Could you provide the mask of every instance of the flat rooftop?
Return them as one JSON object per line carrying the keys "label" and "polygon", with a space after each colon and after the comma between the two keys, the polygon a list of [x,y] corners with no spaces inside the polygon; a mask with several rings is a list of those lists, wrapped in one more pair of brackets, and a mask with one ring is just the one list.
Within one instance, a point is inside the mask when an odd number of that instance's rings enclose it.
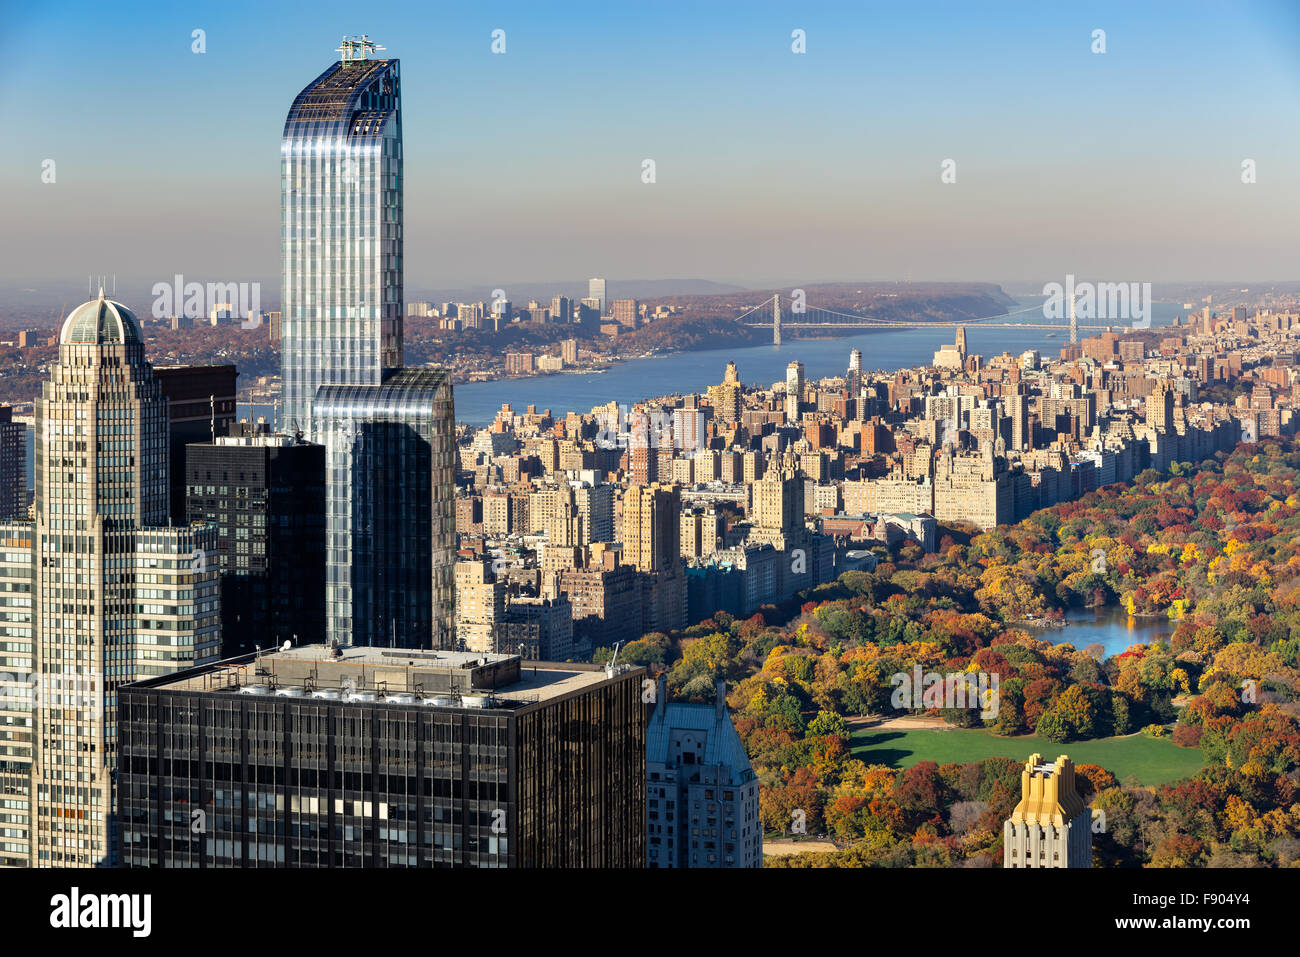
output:
{"label": "flat rooftop", "polygon": [[[179,673],[138,682],[134,686],[170,691],[328,699],[378,704],[445,707],[523,707],[593,687],[611,679],[603,665],[529,661],[516,655],[360,647],[332,649],[322,643],[254,654],[204,665]],[[618,667],[619,675],[629,667]]]}

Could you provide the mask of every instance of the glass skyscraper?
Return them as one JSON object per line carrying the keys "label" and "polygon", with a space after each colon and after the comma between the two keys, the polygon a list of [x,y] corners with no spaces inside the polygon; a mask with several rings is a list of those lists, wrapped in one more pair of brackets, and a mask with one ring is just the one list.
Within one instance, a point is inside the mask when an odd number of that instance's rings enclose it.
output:
{"label": "glass skyscraper", "polygon": [[282,139],[282,385],[285,427],[312,437],[311,404],[320,384],[377,385],[402,363],[402,218],[403,198],[399,60],[365,58],[374,45],[364,40],[343,42],[342,58],[299,93],[288,113]]}
{"label": "glass skyscraper", "polygon": [[599,311],[602,316],[608,313],[608,305],[605,279],[601,278],[593,278],[589,280],[589,286],[588,299],[599,299]]}
{"label": "glass skyscraper", "polygon": [[342,58],[298,95],[288,113],[282,143],[283,275],[282,378],[285,423],[326,446],[326,636],[337,644],[445,648],[454,647],[454,489],[456,462],[455,423],[449,375],[439,370],[403,370],[402,153],[398,60],[367,59],[377,47],[364,37],[342,42]]}
{"label": "glass skyscraper", "polygon": [[455,601],[454,596],[456,443],[451,381],[445,370],[416,369],[395,371],[382,386],[323,386],[314,401],[317,430],[327,448],[326,635],[340,646],[365,645],[442,649],[454,648]]}

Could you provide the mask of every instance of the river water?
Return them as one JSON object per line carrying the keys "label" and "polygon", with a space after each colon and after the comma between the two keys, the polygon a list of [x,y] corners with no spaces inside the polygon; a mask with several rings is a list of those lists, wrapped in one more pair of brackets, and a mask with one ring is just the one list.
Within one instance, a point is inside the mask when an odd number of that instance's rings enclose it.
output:
{"label": "river water", "polygon": [[[676,392],[703,392],[709,385],[721,382],[727,361],[735,361],[744,384],[768,386],[785,378],[786,365],[795,360],[803,362],[808,381],[845,373],[852,348],[863,351],[863,369],[892,371],[929,364],[940,345],[956,340],[952,326],[933,329],[871,330],[842,338],[786,341],[782,346],[764,345],[704,350],[625,361],[600,374],[560,374],[455,385],[454,394],[457,420],[476,426],[488,426],[503,403],[510,403],[517,412],[532,404],[559,417],[570,411],[585,413],[612,400],[627,404]],[[1035,348],[1047,358],[1054,358],[1069,341],[1068,330],[1052,334],[1052,330],[982,328],[977,324],[966,326],[967,351],[989,357],[1007,351],[1017,354]],[[1183,312],[1178,303],[1153,303],[1152,326],[1166,325]],[[1032,305],[1039,300],[1023,299],[1017,308]],[[1027,321],[1045,321],[1031,312],[1025,315]]]}
{"label": "river water", "polygon": [[[788,341],[781,346],[767,345],[730,347],[628,360],[599,373],[566,373],[454,385],[456,420],[479,428],[489,425],[504,402],[521,412],[531,404],[560,418],[570,411],[585,413],[612,400],[626,404],[673,393],[703,392],[709,385],[721,382],[727,361],[735,361],[744,384],[765,386],[784,381],[787,363],[797,360],[803,362],[808,381],[845,373],[852,348],[862,350],[864,370],[894,370],[928,365],[940,345],[956,340],[953,327],[928,329],[882,329],[831,339],[805,339]],[[1036,349],[1046,358],[1054,358],[1068,341],[1068,330],[983,328],[978,324],[966,326],[967,352],[990,356]],[[1166,325],[1183,312],[1179,304],[1155,302],[1151,308],[1153,327]],[[271,406],[240,404],[239,416],[274,418]],[[1010,312],[1042,303],[1039,298],[1020,298]],[[1040,315],[1030,311],[1018,318],[1032,322],[1044,322]]]}

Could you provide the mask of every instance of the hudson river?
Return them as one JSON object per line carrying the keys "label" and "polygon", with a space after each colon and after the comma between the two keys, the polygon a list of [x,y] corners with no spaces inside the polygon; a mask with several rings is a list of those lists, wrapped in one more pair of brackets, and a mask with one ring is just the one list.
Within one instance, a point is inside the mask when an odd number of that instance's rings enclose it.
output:
{"label": "hudson river", "polygon": [[[861,349],[863,370],[912,368],[929,364],[940,345],[956,340],[953,326],[930,329],[900,329],[869,331],[833,339],[787,340],[782,346],[764,345],[701,350],[625,361],[602,373],[567,373],[454,385],[456,420],[475,426],[488,426],[504,402],[520,413],[531,404],[560,418],[570,411],[585,413],[612,400],[629,405],[642,400],[672,393],[703,392],[709,385],[721,382],[727,361],[736,361],[741,379],[747,386],[784,382],[786,365],[795,360],[803,362],[808,381],[846,372],[851,349]],[[1046,358],[1055,358],[1069,341],[1068,328],[1055,333],[1045,329],[981,328],[978,323],[966,327],[967,351],[989,357],[1008,351],[1017,354],[1035,348]],[[1152,307],[1152,326],[1165,325],[1184,312],[1177,303],[1156,303]],[[1024,320],[1044,322],[1039,313],[1023,313]],[[1099,334],[1095,331],[1080,331],[1081,338]],[[1035,299],[1021,299],[1022,307],[1034,304]]]}
{"label": "hudson river", "polygon": [[[602,373],[565,373],[473,383],[455,383],[454,390],[456,421],[480,427],[489,425],[504,402],[521,412],[531,404],[560,418],[570,411],[585,413],[612,400],[625,404],[674,393],[703,392],[709,385],[721,382],[727,361],[735,361],[744,384],[767,386],[784,379],[787,363],[802,360],[809,381],[846,372],[851,349],[862,350],[864,370],[912,368],[929,364],[940,345],[955,341],[955,327],[942,326],[931,329],[892,329],[865,331],[839,338],[790,340],[780,347],[769,345],[728,347],[628,360]],[[1067,326],[1056,332],[1046,329],[982,328],[979,323],[966,326],[967,351],[989,357],[1008,351],[1016,355],[1035,348],[1046,358],[1055,358],[1069,339]],[[1155,302],[1152,306],[1152,327],[1165,325],[1184,312],[1179,304]],[[271,406],[239,404],[240,417],[274,416]],[[1015,318],[1033,322],[1045,322],[1037,311],[1030,311]],[[1011,311],[1035,305],[1041,299],[1021,298]],[[1080,337],[1097,335],[1095,330],[1083,330]]]}

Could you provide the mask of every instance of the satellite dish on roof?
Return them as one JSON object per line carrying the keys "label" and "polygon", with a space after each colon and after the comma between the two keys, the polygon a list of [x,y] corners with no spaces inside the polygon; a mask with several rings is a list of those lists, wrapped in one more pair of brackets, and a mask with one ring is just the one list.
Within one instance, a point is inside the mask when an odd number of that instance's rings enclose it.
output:
{"label": "satellite dish on roof", "polygon": [[281,647],[281,651],[284,652],[291,650],[292,646],[292,641],[286,640]]}

